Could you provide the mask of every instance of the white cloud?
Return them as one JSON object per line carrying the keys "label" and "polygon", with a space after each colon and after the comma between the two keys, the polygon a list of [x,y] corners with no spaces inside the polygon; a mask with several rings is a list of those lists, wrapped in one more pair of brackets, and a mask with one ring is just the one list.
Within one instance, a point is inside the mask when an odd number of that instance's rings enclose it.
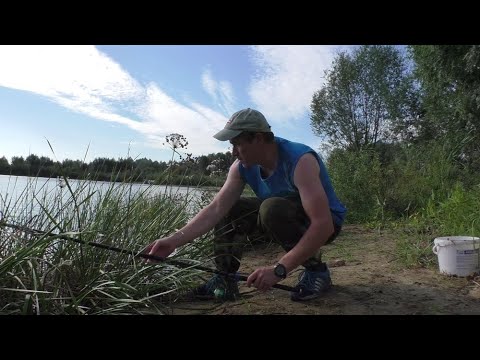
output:
{"label": "white cloud", "polygon": [[0,46],[0,86],[29,91],[49,97],[53,100],[61,99],[66,97],[72,100],[72,105],[84,103],[92,103],[108,108],[108,102],[134,98],[142,95],[142,89],[136,81],[132,78],[116,63],[92,46]]}
{"label": "white cloud", "polygon": [[202,84],[204,88],[211,97],[216,101],[217,99],[216,90],[217,92],[217,83],[213,78],[210,70],[205,70],[202,75]]}
{"label": "white cloud", "polygon": [[214,79],[212,72],[208,69],[203,72],[202,77],[202,84],[207,93],[211,96],[216,104],[222,111],[226,116],[230,116],[235,111],[234,107],[235,99],[234,91],[232,85],[227,81],[218,81]]}
{"label": "white cloud", "polygon": [[43,46],[0,46],[0,86],[32,92],[44,96],[66,108],[99,119],[126,125],[136,130],[142,125],[138,122],[125,117],[115,112],[120,106],[133,101],[139,101],[144,93],[144,89],[116,63],[92,46]]}
{"label": "white cloud", "polygon": [[154,84],[150,84],[147,88],[147,96],[146,100],[138,110],[144,120],[139,131],[146,135],[151,145],[159,148],[165,139],[165,135],[172,133],[178,133],[184,135],[187,139],[189,143],[187,151],[192,152],[196,155],[205,154],[213,152],[225,151],[228,144],[222,143],[214,140],[212,136],[214,131],[220,130],[224,125],[228,118],[210,109],[195,103],[191,103],[191,108],[182,105],[178,103]]}
{"label": "white cloud", "polygon": [[230,116],[232,113],[236,111],[234,107],[235,99],[233,88],[231,84],[229,82],[225,81],[221,81],[219,85],[220,92],[220,96],[222,101],[224,111]]}
{"label": "white cloud", "polygon": [[[146,136],[150,147],[162,147],[166,134],[179,133],[185,136],[189,142],[188,150],[196,155],[226,150],[227,144],[212,140],[212,129],[222,129],[227,119],[214,111],[195,104],[190,108],[177,102],[154,84],[143,86],[130,76],[120,65],[93,46],[0,46],[0,86],[32,92],[46,97],[64,107],[76,112],[101,120],[124,125]],[[222,106],[230,106],[229,102],[233,97],[230,84],[222,82],[218,84],[207,73],[204,77],[204,85],[209,93],[219,96]]]}
{"label": "white cloud", "polygon": [[[228,143],[213,140],[212,135],[223,127],[228,117],[235,112],[235,95],[231,83],[225,80],[216,80],[211,69],[201,73],[201,81],[205,90],[214,100],[219,111],[204,106],[193,101],[186,101],[182,104],[170,96],[155,83],[141,84],[116,62],[93,46],[0,46],[0,86],[31,92],[42,96],[72,111],[115,124],[126,126],[144,135],[151,147],[162,147],[166,134],[179,133],[185,136],[189,142],[188,150],[196,155],[227,150]],[[324,70],[328,69],[335,54],[333,46],[253,46],[251,51],[257,73],[248,92],[257,108],[262,111],[274,125],[283,124],[304,116],[308,112],[312,94],[323,85]]]}
{"label": "white cloud", "polygon": [[324,74],[325,70],[330,68],[333,58],[341,47],[333,46],[311,46],[296,45],[292,46],[251,46],[251,57],[257,69],[249,90],[249,94],[252,100],[257,106],[273,124],[292,125],[291,121],[304,116],[308,113],[313,94],[323,86],[325,81]]}

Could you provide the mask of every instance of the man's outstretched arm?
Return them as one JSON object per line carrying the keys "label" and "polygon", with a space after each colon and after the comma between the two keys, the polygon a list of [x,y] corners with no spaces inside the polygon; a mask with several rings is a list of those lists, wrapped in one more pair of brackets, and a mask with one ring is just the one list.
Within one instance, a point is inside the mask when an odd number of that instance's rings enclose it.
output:
{"label": "man's outstretched arm", "polygon": [[167,237],[158,239],[153,242],[145,248],[143,252],[162,257],[166,257],[177,248],[185,244],[206,233],[214,227],[228,212],[239,198],[243,191],[245,185],[240,175],[238,168],[238,159],[231,166],[225,183],[209,205],[204,208],[192,219],[183,227],[175,233]]}

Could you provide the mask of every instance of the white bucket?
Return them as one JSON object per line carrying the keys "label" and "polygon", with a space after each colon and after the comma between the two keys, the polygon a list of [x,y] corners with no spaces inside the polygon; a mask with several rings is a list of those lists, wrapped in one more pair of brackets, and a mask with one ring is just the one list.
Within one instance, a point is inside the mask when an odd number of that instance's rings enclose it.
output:
{"label": "white bucket", "polygon": [[447,275],[455,275],[463,277],[480,272],[479,264],[480,252],[480,238],[469,236],[450,236],[448,237],[441,237],[435,238],[432,250],[438,256],[439,268],[440,272]]}

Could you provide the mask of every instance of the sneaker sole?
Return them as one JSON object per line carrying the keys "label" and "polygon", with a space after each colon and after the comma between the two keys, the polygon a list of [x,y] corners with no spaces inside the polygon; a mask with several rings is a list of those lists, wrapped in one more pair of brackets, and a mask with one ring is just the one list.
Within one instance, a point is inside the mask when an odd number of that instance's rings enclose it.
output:
{"label": "sneaker sole", "polygon": [[306,301],[314,299],[322,296],[324,294],[313,294],[311,295],[306,296],[299,298],[298,298],[291,296],[291,300],[294,301],[300,302],[301,301]]}
{"label": "sneaker sole", "polygon": [[314,299],[320,297],[324,296],[326,292],[328,292],[333,286],[333,284],[331,284],[328,288],[323,290],[319,293],[313,293],[313,294],[301,297],[297,297],[296,294],[298,293],[292,293],[290,297],[292,301],[306,301]]}

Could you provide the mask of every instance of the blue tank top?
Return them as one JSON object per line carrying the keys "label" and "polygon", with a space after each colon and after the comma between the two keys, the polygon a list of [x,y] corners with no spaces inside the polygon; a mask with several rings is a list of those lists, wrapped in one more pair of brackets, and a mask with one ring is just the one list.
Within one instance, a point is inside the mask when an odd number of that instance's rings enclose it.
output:
{"label": "blue tank top", "polygon": [[317,153],[311,148],[303,144],[289,141],[279,137],[275,137],[275,141],[278,146],[278,162],[277,167],[272,175],[265,179],[262,178],[259,164],[246,168],[241,164],[239,164],[239,170],[243,179],[252,189],[258,198],[262,200],[272,197],[285,197],[290,196],[299,197],[299,192],[294,183],[294,171],[300,157],[306,153],[312,153],[318,161],[320,168],[320,172],[319,177],[326,193],[334,222],[338,225],[342,225],[345,217],[346,209],[344,205],[340,202],[336,195],[332,185],[326,168],[323,162]]}

